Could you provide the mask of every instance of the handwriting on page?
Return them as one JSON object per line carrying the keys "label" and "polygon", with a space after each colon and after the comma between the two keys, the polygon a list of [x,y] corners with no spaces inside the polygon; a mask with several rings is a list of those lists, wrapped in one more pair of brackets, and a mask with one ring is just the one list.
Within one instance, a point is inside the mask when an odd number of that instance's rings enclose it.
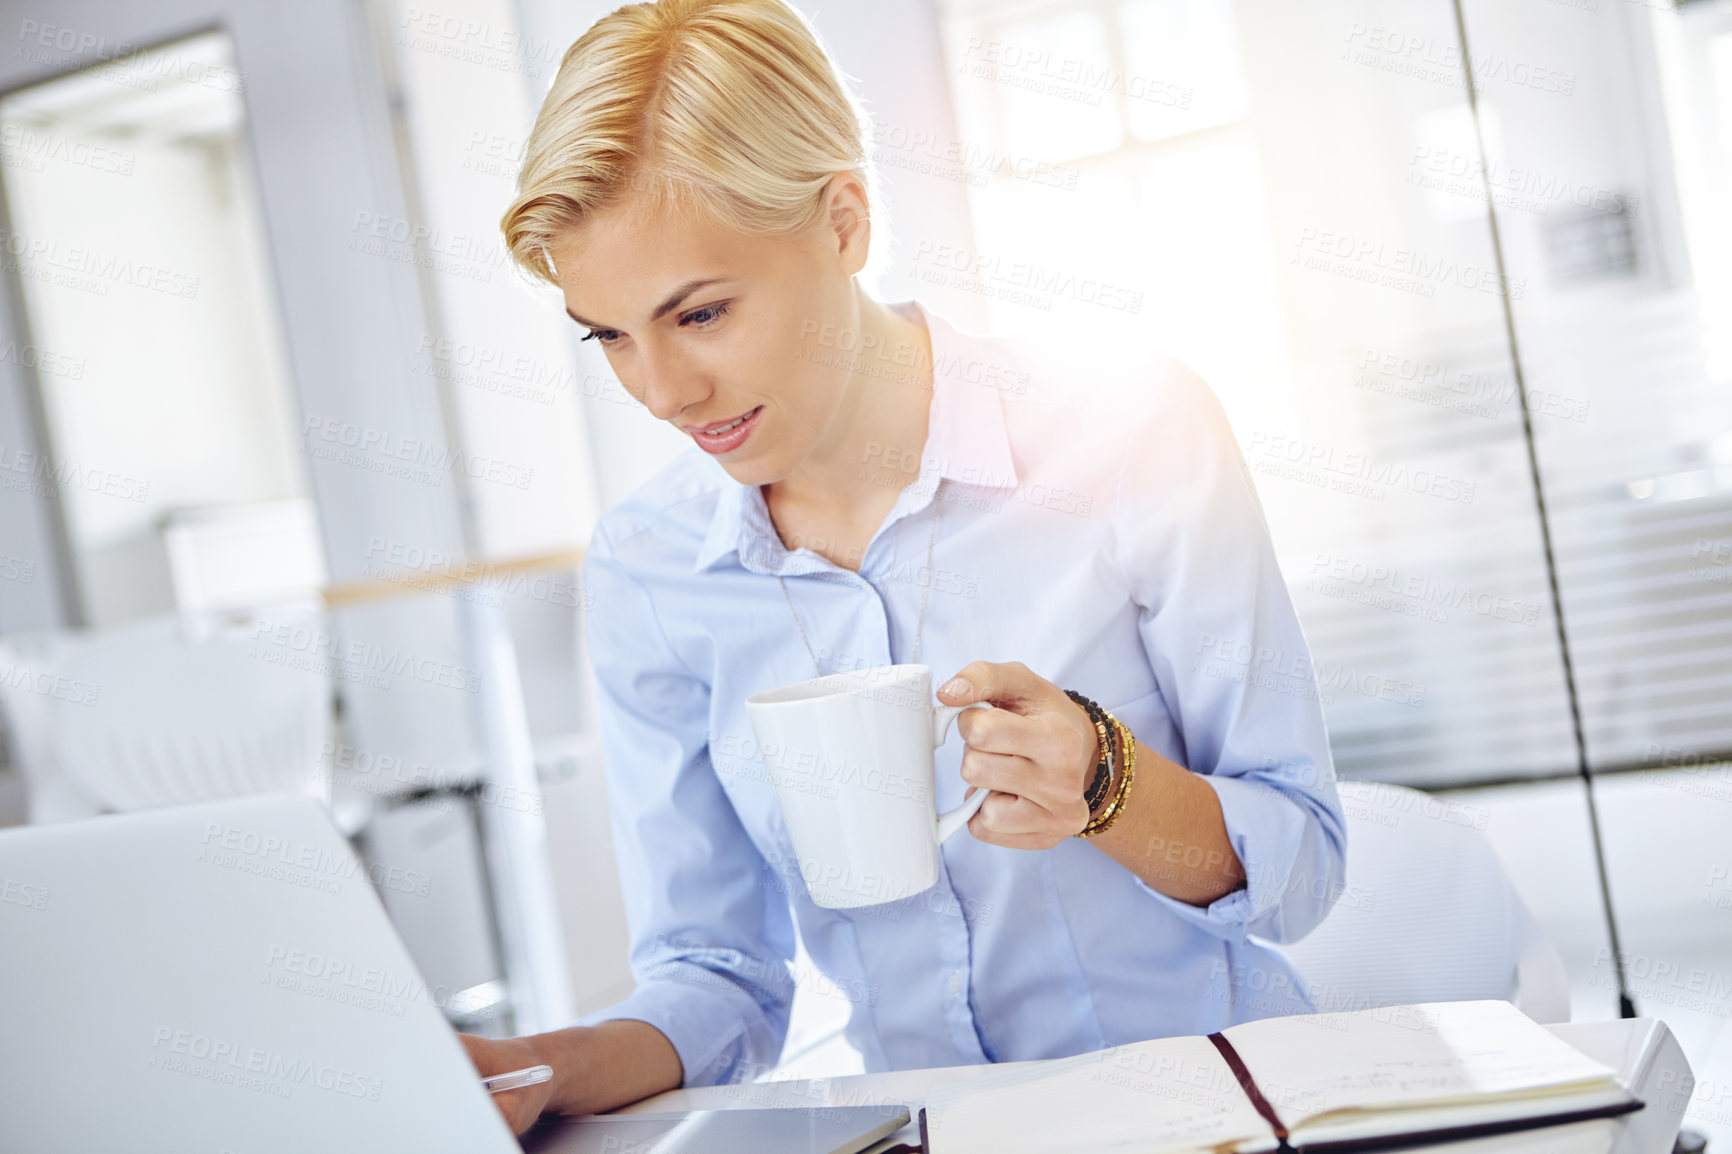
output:
{"label": "handwriting on page", "polygon": [[[1304,1088],[1302,1096],[1311,1098],[1314,1111],[1349,1103],[1364,1104],[1387,1099],[1409,1100],[1416,1097],[1433,1098],[1473,1092],[1476,1088],[1455,1056],[1420,1059],[1378,1059],[1370,1069],[1311,1079]],[[1276,1098],[1288,1097],[1277,1093]]]}
{"label": "handwriting on page", "polygon": [[1400,1007],[1405,1016],[1357,1013],[1326,1022],[1305,1015],[1246,1023],[1226,1030],[1255,1079],[1288,1125],[1335,1110],[1413,1106],[1438,1099],[1515,1094],[1612,1078],[1613,1071],[1562,1042],[1506,1002],[1462,1002]]}

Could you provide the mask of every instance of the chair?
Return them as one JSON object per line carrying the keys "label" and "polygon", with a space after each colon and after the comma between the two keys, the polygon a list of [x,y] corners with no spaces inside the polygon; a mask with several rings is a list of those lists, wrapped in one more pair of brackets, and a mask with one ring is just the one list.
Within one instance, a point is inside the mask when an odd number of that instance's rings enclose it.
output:
{"label": "chair", "polygon": [[[283,655],[254,644],[252,631],[244,623],[166,616],[103,630],[10,637],[0,644],[0,690],[16,763],[25,779],[31,821],[40,822],[261,792],[289,791],[330,802],[330,781],[320,755],[332,732],[331,683],[319,660],[294,664],[264,659]],[[320,618],[308,607],[303,620],[317,633]]]}
{"label": "chair", "polygon": [[1298,942],[1276,946],[1304,975],[1320,1012],[1434,1001],[1504,998],[1542,1024],[1570,1020],[1569,985],[1560,953],[1535,925],[1482,832],[1486,812],[1396,785],[1345,781],[1338,786],[1349,829],[1343,892],[1324,922]]}

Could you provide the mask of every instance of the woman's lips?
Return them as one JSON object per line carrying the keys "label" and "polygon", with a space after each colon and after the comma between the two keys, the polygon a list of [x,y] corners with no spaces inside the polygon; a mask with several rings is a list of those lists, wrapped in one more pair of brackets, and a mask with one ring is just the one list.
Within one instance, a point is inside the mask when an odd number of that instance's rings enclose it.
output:
{"label": "woman's lips", "polygon": [[688,429],[688,433],[706,452],[717,455],[732,451],[744,443],[759,422],[762,410],[762,405],[750,411],[742,422],[720,434],[714,434]]}

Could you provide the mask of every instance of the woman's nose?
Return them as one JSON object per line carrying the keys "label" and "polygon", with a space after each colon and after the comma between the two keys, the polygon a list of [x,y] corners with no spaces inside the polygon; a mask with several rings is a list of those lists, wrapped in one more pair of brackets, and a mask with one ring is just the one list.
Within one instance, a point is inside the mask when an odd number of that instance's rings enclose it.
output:
{"label": "woman's nose", "polygon": [[657,384],[646,388],[644,398],[646,407],[658,420],[673,421],[680,414],[691,407],[694,399],[692,391]]}
{"label": "woman's nose", "polygon": [[659,358],[645,356],[640,363],[639,383],[642,388],[642,399],[647,409],[659,420],[670,421],[701,399],[702,387],[696,376],[686,367],[665,357]]}

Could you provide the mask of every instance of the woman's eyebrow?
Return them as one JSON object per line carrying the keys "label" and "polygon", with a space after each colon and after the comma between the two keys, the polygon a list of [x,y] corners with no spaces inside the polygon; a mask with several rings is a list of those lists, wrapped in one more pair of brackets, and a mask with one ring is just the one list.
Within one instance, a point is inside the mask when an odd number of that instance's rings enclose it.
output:
{"label": "woman's eyebrow", "polygon": [[[724,283],[730,278],[705,278],[689,281],[680,286],[653,311],[650,320],[657,320],[679,306],[692,293],[707,286]],[[566,312],[575,322],[591,329],[604,329],[608,327],[584,319],[567,307]]]}

